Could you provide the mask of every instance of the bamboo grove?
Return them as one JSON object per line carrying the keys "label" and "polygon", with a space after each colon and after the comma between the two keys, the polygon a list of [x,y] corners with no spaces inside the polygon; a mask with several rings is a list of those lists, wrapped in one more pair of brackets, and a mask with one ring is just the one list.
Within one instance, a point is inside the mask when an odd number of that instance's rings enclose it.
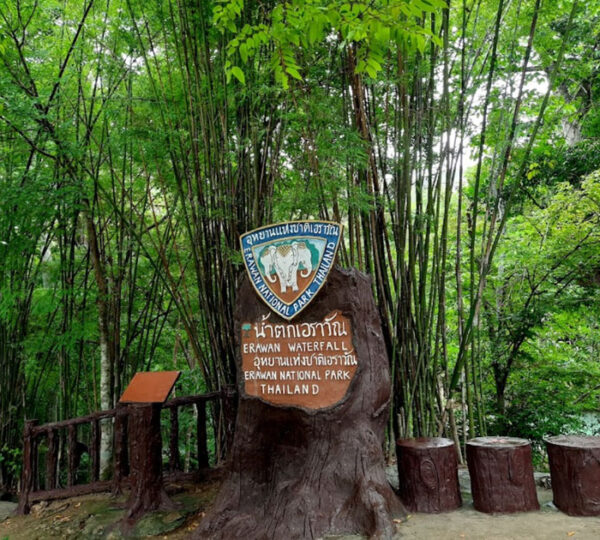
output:
{"label": "bamboo grove", "polygon": [[[598,86],[600,4],[564,0],[379,0],[368,3],[339,1],[169,0],[1,0],[0,11],[0,486],[14,486],[24,417],[49,421],[112,407],[135,370],[183,368],[183,385],[190,393],[235,384],[233,313],[242,266],[237,237],[246,230],[277,221],[317,218],[343,222],[345,231],[338,262],[371,274],[393,376],[393,406],[388,437],[446,434],[458,441],[505,427],[507,378],[543,320],[530,314],[541,299],[585,288],[586,302],[595,295],[596,279],[581,267],[597,268],[598,205],[568,223],[581,236],[543,236],[552,250],[532,273],[516,282],[508,243],[519,217],[537,212],[537,223],[557,224],[555,197],[576,196],[548,184],[553,145],[589,156],[572,185],[592,201],[596,183],[580,181],[600,167],[593,159],[599,121],[594,100]],[[531,316],[509,328],[517,311]],[[580,401],[595,399],[592,383]],[[216,438],[218,454],[224,453],[222,431]],[[219,427],[221,411],[213,410],[214,423]],[[512,316],[499,316],[512,305]]]}

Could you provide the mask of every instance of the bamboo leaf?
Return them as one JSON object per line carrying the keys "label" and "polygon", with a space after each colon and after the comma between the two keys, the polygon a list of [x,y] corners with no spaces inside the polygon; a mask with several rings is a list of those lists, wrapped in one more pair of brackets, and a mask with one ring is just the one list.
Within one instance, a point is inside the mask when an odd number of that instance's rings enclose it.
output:
{"label": "bamboo leaf", "polygon": [[286,72],[292,76],[294,78],[298,80],[302,80],[302,78],[300,74],[297,69],[291,66],[287,66],[289,67],[286,67]]}
{"label": "bamboo leaf", "polygon": [[230,70],[231,75],[232,75],[243,85],[245,85],[245,76],[243,71],[237,66],[233,66]]}

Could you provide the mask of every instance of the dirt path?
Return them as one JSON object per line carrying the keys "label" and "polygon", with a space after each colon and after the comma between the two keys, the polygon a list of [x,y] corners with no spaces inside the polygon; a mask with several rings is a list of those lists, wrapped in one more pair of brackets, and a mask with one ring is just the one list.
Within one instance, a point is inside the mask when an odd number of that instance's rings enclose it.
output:
{"label": "dirt path", "polygon": [[[460,474],[463,507],[455,511],[439,515],[413,514],[398,524],[397,539],[440,540],[559,540],[563,539],[588,540],[600,540],[600,517],[586,518],[570,517],[558,511],[552,504],[552,491],[538,486],[538,498],[541,507],[540,511],[520,514],[492,516],[473,510],[468,474],[462,470]],[[31,515],[22,517],[6,516],[7,512],[15,507],[8,504],[0,506],[0,540],[43,540],[54,538],[73,540],[94,538],[115,540],[124,537],[115,524],[123,515],[123,500],[111,499],[109,495],[94,495],[55,502],[35,507]],[[218,491],[219,482],[181,487],[179,493],[172,496],[179,506],[179,511],[151,514],[140,523],[134,533],[125,538],[167,538],[171,540],[179,540],[187,537],[198,525],[203,513]],[[362,540],[361,536],[344,535],[326,537],[330,540]]]}
{"label": "dirt path", "polygon": [[492,516],[480,513],[471,508],[445,514],[435,515],[419,514],[412,516],[399,527],[399,538],[407,539],[458,540],[464,539],[473,540],[562,540],[571,538],[578,540],[600,540],[600,518],[577,518],[567,516],[557,511],[549,512],[542,511],[511,515]]}

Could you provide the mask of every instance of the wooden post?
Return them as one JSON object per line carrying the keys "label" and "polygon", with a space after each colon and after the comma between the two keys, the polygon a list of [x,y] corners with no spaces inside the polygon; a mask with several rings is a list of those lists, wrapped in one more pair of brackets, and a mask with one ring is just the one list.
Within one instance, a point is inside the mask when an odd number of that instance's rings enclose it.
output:
{"label": "wooden post", "polygon": [[77,431],[77,426],[71,423],[68,427],[68,459],[67,482],[67,487],[71,487],[75,484],[76,476],[77,458],[76,453]]}
{"label": "wooden post", "polygon": [[129,404],[130,412],[129,435],[131,494],[127,503],[127,511],[126,518],[132,522],[145,513],[160,508],[173,508],[173,504],[170,500],[164,488],[162,473],[162,444],[160,424],[161,403],[151,403],[147,404]]}
{"label": "wooden post", "polygon": [[100,461],[100,455],[101,433],[98,418],[91,421],[90,455],[91,461],[91,481],[96,483],[99,479]]}
{"label": "wooden post", "polygon": [[409,510],[416,512],[436,513],[449,511],[458,508],[461,504],[461,498],[458,480],[458,468],[456,448],[452,440],[443,438],[422,438],[397,440],[397,456],[399,475],[399,494],[402,501]]}
{"label": "wooden post", "polygon": [[37,447],[33,433],[33,429],[39,422],[35,419],[25,421],[24,434],[23,467],[19,500],[17,511],[19,515],[23,515],[28,514],[30,510],[29,497],[30,493],[34,490],[35,476],[37,457]]}
{"label": "wooden post", "polygon": [[530,442],[524,439],[508,437],[479,437],[467,442],[467,459],[471,480],[474,506],[476,510],[488,513],[509,513],[539,510],[539,505],[534,481]]}
{"label": "wooden post", "polygon": [[56,429],[50,429],[47,433],[47,440],[48,450],[46,456],[46,471],[45,490],[51,490],[56,488],[57,469],[58,459],[58,434]]}
{"label": "wooden post", "polygon": [[209,465],[209,461],[207,445],[206,415],[206,401],[201,401],[196,404],[197,412],[197,445],[198,467],[200,469],[207,468]]}
{"label": "wooden post", "polygon": [[549,437],[546,441],[549,461],[554,504],[563,512],[572,516],[595,516],[600,515],[600,437],[570,435],[566,436]]}
{"label": "wooden post", "polygon": [[129,409],[127,405],[122,403],[117,403],[114,424],[114,459],[113,486],[112,492],[114,496],[122,493],[122,482],[129,475],[128,437],[128,421]]}
{"label": "wooden post", "polygon": [[170,450],[169,459],[169,468],[171,472],[173,472],[180,469],[179,439],[178,406],[174,406],[170,408],[170,423],[169,452]]}
{"label": "wooden post", "polygon": [[39,443],[40,441],[39,434],[33,434],[32,447],[32,468],[33,482],[32,484],[34,492],[40,489],[39,466]]}

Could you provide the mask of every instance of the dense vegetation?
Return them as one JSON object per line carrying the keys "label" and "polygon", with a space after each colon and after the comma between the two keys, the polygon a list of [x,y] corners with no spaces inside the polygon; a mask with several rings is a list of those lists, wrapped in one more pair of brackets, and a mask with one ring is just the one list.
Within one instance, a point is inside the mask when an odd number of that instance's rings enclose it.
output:
{"label": "dense vegetation", "polygon": [[600,2],[567,0],[385,0],[367,2],[296,0],[286,2],[246,0],[0,0],[0,489],[15,488],[24,417],[52,421],[111,407],[136,370],[183,369],[185,393],[217,389],[235,381],[232,323],[236,282],[243,270],[237,235],[266,223],[320,217],[346,225],[339,261],[372,274],[393,376],[393,406],[388,437],[441,434],[463,441],[474,435],[500,433],[535,438],[581,428],[582,412],[598,410],[600,334],[600,139]]}

